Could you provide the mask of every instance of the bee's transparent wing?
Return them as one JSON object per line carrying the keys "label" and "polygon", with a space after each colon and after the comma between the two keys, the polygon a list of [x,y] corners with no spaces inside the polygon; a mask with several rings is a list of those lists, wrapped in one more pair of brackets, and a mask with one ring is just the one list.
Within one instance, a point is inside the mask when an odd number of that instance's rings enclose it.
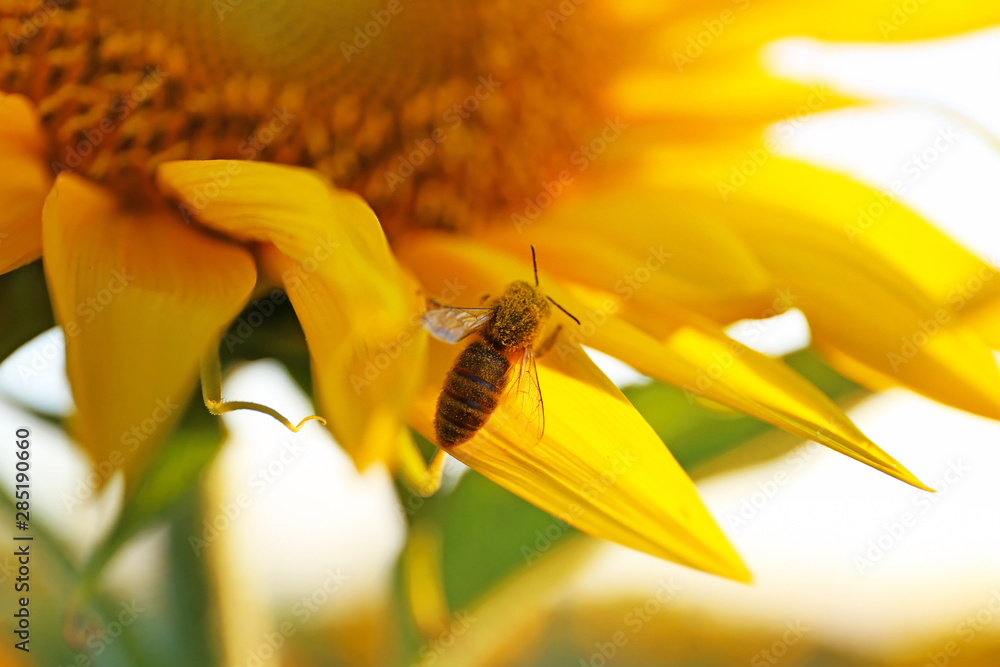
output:
{"label": "bee's transparent wing", "polygon": [[485,324],[493,312],[494,308],[473,308],[441,307],[427,310],[422,317],[422,323],[424,327],[432,336],[447,343],[454,344],[473,333]]}
{"label": "bee's transparent wing", "polygon": [[514,431],[516,435],[525,435],[534,446],[542,439],[545,426],[544,407],[539,383],[534,351],[531,346],[526,346],[511,372],[511,380],[494,414],[486,428],[497,428],[508,424]]}

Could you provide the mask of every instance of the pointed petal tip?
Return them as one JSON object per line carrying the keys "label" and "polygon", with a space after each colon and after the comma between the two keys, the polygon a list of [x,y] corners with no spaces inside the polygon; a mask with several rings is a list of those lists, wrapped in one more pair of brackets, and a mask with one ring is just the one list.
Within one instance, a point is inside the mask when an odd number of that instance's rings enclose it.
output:
{"label": "pointed petal tip", "polygon": [[934,492],[934,489],[925,484],[904,466],[894,459],[885,454],[889,462],[885,463],[874,461],[869,461],[858,457],[852,456],[861,462],[915,488],[925,491]]}
{"label": "pointed petal tip", "polygon": [[719,567],[710,569],[708,568],[701,568],[705,571],[741,584],[752,585],[755,581],[752,573],[737,554],[733,551],[733,557],[724,562],[721,562]]}
{"label": "pointed petal tip", "polygon": [[925,484],[913,473],[895,459],[886,453],[873,442],[869,440],[869,444],[872,449],[880,454],[880,460],[867,460],[863,457],[848,453],[848,455],[857,460],[915,488],[925,491],[934,492],[934,489]]}
{"label": "pointed petal tip", "polygon": [[931,493],[937,493],[937,490],[925,484],[914,475],[904,468],[901,467],[901,475],[894,475],[895,477],[920,490]]}

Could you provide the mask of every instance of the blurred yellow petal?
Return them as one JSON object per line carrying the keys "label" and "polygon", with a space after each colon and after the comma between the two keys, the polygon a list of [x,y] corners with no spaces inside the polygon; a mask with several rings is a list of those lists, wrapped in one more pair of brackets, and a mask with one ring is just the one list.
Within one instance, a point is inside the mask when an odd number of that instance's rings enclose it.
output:
{"label": "blurred yellow petal", "polygon": [[747,21],[743,28],[747,33],[757,33],[757,40],[767,40],[785,36],[808,36],[821,39],[880,42],[937,38],[960,32],[993,26],[1000,23],[1000,6],[979,0],[924,1],[918,0],[844,0],[824,4],[822,11],[818,11],[816,5],[785,0],[766,0],[761,3],[754,2],[746,15]]}
{"label": "blurred yellow petal", "polygon": [[[509,490],[580,530],[682,564],[745,582],[750,575],[702,503],[692,482],[642,417],[578,346],[565,346],[561,353],[544,356],[537,368],[545,407],[545,434],[538,444],[508,425],[486,426],[473,440],[447,450],[451,455]],[[433,419],[438,394],[458,348],[432,340],[429,378],[411,413],[412,425],[427,437],[433,438]]]}
{"label": "blurred yellow petal", "polygon": [[356,195],[336,190],[312,171],[269,164],[232,161],[165,162],[156,173],[159,186],[168,194],[177,198],[199,223],[238,239],[274,244],[261,248],[260,255],[265,268],[282,282],[305,332],[313,363],[314,381],[322,410],[335,436],[362,469],[377,459],[391,461],[403,414],[416,387],[419,365],[426,346],[426,335],[419,326],[420,302],[416,285],[409,281],[396,264],[377,220],[368,205]]}
{"label": "blurred yellow petal", "polygon": [[978,304],[971,309],[967,316],[969,324],[993,349],[1000,350],[1000,297]]}
{"label": "blurred yellow petal", "polygon": [[[535,214],[535,220],[519,214],[510,223],[487,232],[485,241],[515,256],[523,256],[529,243],[545,248],[543,267],[546,272],[578,283],[613,290],[635,310],[695,310],[724,322],[758,316],[774,302],[774,281],[738,236],[711,217],[693,215],[681,217],[673,213],[672,199],[654,190],[642,190],[634,185],[586,195]],[[557,181],[551,187],[563,187]]]}
{"label": "blurred yellow petal", "polygon": [[718,61],[694,60],[689,67],[680,69],[668,63],[654,69],[636,69],[619,78],[608,94],[623,116],[634,122],[651,121],[664,126],[669,133],[672,124],[684,132],[671,132],[668,138],[684,143],[683,133],[709,139],[732,130],[729,124],[736,123],[747,129],[759,129],[770,122],[792,116],[799,116],[844,106],[854,101],[823,84],[809,85],[778,79],[766,70],[757,53],[751,50],[735,58]]}
{"label": "blurred yellow petal", "polygon": [[839,233],[842,239],[869,249],[885,259],[911,283],[922,290],[934,303],[956,312],[978,301],[1000,295],[1000,280],[992,281],[995,273],[989,265],[922,218],[898,199],[908,185],[900,179],[895,190],[879,191],[843,175],[795,161],[778,158],[771,160],[732,195],[733,200],[773,207],[779,216],[800,216],[810,224],[822,224]]}
{"label": "blurred yellow petal", "polygon": [[442,536],[427,522],[417,523],[410,529],[408,542],[402,560],[403,582],[410,613],[414,623],[423,637],[433,637],[446,631],[451,614],[448,603],[441,570],[442,560]]}
{"label": "blurred yellow petal", "polygon": [[660,25],[667,22],[667,27],[658,34],[671,44],[685,44],[688,36],[696,38],[704,30],[713,38],[702,37],[703,47],[706,51],[740,48],[754,44],[762,44],[785,36],[807,36],[820,39],[882,42],[889,41],[929,39],[1000,24],[1000,8],[979,0],[959,0],[952,2],[940,2],[888,0],[841,0],[825,3],[820,12],[816,5],[788,0],[709,0],[697,3],[667,2],[660,0],[621,0],[613,3],[614,10],[623,17],[636,23]]}
{"label": "blurred yellow petal", "polygon": [[4,273],[37,259],[41,254],[41,218],[43,203],[53,180],[43,160],[45,144],[34,109],[28,100],[18,95],[0,95],[0,200],[3,204],[0,208],[0,273]]}
{"label": "blurred yellow petal", "polygon": [[[857,205],[864,205],[864,188],[836,176],[825,177],[772,157],[736,188],[724,191],[725,202],[708,178],[694,194],[689,183],[674,192],[680,207],[719,217],[737,231],[779,281],[796,295],[796,305],[807,315],[817,348],[833,352],[830,363],[846,375],[876,388],[891,384],[903,385],[938,401],[985,416],[1000,418],[1000,373],[989,346],[955,313],[963,287],[984,264],[897,206],[885,207],[886,230],[880,232],[881,217],[859,235],[850,227],[858,222]],[[676,172],[669,168],[660,182],[678,187]],[[980,281],[983,292],[995,289],[990,281]],[[839,197],[845,197],[854,210],[845,211]],[[723,178],[724,169],[716,166],[718,178]],[[874,192],[866,204],[879,201]],[[892,247],[894,239],[904,250]]]}
{"label": "blurred yellow petal", "polygon": [[160,208],[137,212],[119,208],[113,194],[70,173],[60,174],[44,206],[43,235],[45,270],[55,313],[66,335],[67,370],[76,403],[77,436],[99,465],[109,463],[134,472],[181,414],[195,384],[200,359],[218,343],[218,338],[247,301],[257,277],[252,257],[247,251],[186,226],[174,213]]}
{"label": "blurred yellow petal", "polygon": [[[899,194],[892,189],[880,191],[856,182],[845,176],[794,161],[775,159],[734,196],[779,209],[781,215],[796,215],[839,231],[853,244],[859,244],[876,253],[928,297],[936,307],[945,309],[965,320],[967,325],[988,340],[994,339],[986,320],[971,315],[978,304],[1000,299],[1000,280],[996,280],[997,269],[956,242],[899,201]],[[899,180],[897,190],[901,191],[906,184]]]}

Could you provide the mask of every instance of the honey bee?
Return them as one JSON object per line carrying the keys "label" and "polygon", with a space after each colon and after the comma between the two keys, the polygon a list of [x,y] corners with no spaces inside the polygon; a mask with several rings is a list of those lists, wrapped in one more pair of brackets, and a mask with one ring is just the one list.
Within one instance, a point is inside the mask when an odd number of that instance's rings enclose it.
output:
{"label": "honey bee", "polygon": [[539,289],[535,251],[532,245],[535,285],[521,281],[512,282],[501,295],[484,308],[437,307],[429,309],[423,316],[423,325],[435,338],[454,344],[471,335],[478,334],[476,339],[465,348],[447,375],[437,403],[434,426],[438,444],[445,448],[457,446],[471,439],[487,422],[495,412],[501,413],[525,430],[537,442],[544,433],[544,407],[538,379],[535,358],[546,351],[555,339],[562,325],[536,350],[534,346],[550,315],[550,302],[579,324],[577,319]]}

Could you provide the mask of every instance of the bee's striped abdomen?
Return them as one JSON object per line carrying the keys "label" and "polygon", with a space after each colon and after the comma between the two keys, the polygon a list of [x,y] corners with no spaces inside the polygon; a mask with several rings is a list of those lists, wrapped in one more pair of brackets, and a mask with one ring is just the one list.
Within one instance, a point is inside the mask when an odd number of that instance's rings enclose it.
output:
{"label": "bee's striped abdomen", "polygon": [[496,408],[507,382],[510,364],[506,357],[482,341],[474,341],[462,353],[446,378],[443,389],[438,401],[434,424],[438,443],[444,447],[454,446],[467,441],[484,425]]}

